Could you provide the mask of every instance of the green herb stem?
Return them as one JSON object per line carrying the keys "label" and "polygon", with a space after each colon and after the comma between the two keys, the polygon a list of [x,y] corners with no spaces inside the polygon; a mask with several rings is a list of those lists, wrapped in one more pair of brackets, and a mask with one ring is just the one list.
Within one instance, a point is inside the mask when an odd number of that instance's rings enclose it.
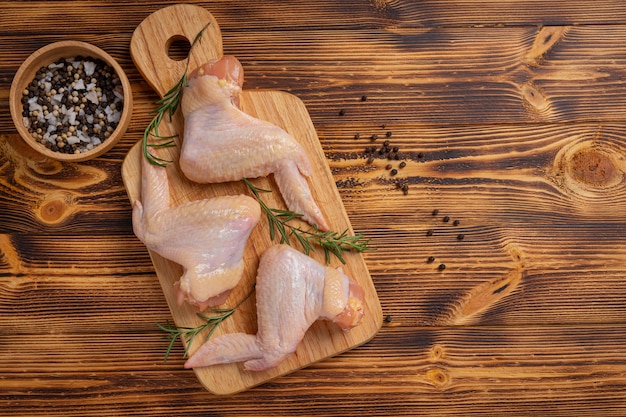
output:
{"label": "green herb stem", "polygon": [[204,323],[196,327],[187,327],[177,326],[168,322],[164,325],[156,322],[157,328],[169,334],[166,336],[169,340],[169,344],[165,354],[164,363],[166,363],[175,343],[181,336],[184,338],[186,345],[184,353],[184,357],[187,357],[190,346],[197,335],[208,329],[208,333],[205,337],[205,341],[211,337],[218,325],[232,315],[236,311],[236,307],[231,309],[216,309],[210,310],[214,313],[221,313],[213,316],[208,316],[201,313],[197,313],[197,316],[204,320]]}
{"label": "green herb stem", "polygon": [[[179,106],[183,95],[184,88],[188,86],[187,77],[187,73],[189,66],[189,57],[187,60],[185,71],[180,79],[163,97],[155,103],[157,107],[151,112],[154,116],[144,131],[142,142],[142,149],[144,157],[153,165],[164,167],[172,161],[167,159],[161,158],[153,154],[150,149],[155,148],[170,147],[176,145],[174,139],[178,135],[163,136],[159,134],[159,127],[165,115],[169,116],[170,123]],[[197,42],[200,41],[205,30],[210,25],[210,21],[197,34],[191,44],[189,54]],[[157,143],[150,142],[150,138],[157,138]]]}
{"label": "green herb stem", "polygon": [[254,293],[254,288],[249,294],[234,307],[229,309],[217,308],[209,310],[217,315],[210,316],[199,312],[195,314],[205,322],[195,327],[177,326],[167,321],[165,325],[159,323],[155,323],[159,329],[167,333],[165,337],[170,341],[164,357],[164,363],[166,363],[172,350],[174,345],[179,338],[183,337],[186,345],[183,358],[187,357],[191,345],[196,336],[206,330],[209,330],[204,339],[205,343],[211,337],[220,324],[234,314],[239,307]]}
{"label": "green herb stem", "polygon": [[326,262],[330,263],[332,255],[336,256],[342,263],[346,263],[342,253],[349,251],[363,252],[372,249],[369,245],[369,239],[366,239],[361,233],[352,236],[348,234],[347,229],[340,233],[333,231],[320,231],[315,225],[307,230],[301,228],[288,223],[292,220],[303,217],[302,214],[287,210],[272,208],[268,207],[264,201],[260,198],[260,193],[270,193],[271,190],[262,189],[254,186],[248,179],[244,178],[243,180],[253,194],[260,205],[267,218],[269,226],[269,231],[271,240],[275,240],[277,232],[280,236],[280,243],[291,245],[290,236],[294,237],[308,256],[314,249],[314,244],[321,247],[325,253]]}

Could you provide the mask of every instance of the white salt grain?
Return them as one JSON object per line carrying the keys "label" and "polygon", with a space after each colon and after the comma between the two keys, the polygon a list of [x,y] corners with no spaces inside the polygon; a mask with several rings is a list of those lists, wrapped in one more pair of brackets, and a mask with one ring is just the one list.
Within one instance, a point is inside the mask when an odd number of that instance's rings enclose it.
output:
{"label": "white salt grain", "polygon": [[94,73],[96,66],[95,62],[89,61],[85,61],[83,65],[84,65],[84,71],[87,76],[91,76]]}
{"label": "white salt grain", "polygon": [[98,104],[98,97],[96,92],[92,90],[93,91],[90,91],[85,94],[85,98],[87,98],[91,103]]}

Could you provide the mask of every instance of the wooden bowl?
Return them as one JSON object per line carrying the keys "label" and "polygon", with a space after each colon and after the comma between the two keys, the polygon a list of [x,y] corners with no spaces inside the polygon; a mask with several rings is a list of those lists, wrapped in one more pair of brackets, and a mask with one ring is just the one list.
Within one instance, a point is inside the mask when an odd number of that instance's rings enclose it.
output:
{"label": "wooden bowl", "polygon": [[[13,80],[10,91],[10,109],[12,118],[17,130],[26,143],[38,152],[55,160],[75,162],[84,161],[99,156],[111,149],[125,133],[131,120],[133,103],[131,87],[127,77],[120,65],[108,54],[96,46],[84,42],[68,40],[47,45],[36,51],[25,60],[18,70]],[[90,58],[102,60],[115,71],[121,85],[123,98],[123,108],[117,125],[107,138],[89,150],[85,150],[79,153],[66,153],[49,148],[34,138],[25,123],[24,116],[24,105],[22,101],[23,95],[41,68],[57,62],[63,58],[67,59],[79,57]]]}

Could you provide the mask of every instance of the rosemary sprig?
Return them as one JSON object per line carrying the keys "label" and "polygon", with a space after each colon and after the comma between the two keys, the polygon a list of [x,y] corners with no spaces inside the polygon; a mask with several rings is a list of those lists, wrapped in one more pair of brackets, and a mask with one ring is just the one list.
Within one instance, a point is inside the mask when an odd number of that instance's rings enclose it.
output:
{"label": "rosemary sprig", "polygon": [[343,254],[346,251],[351,251],[362,252],[373,249],[369,246],[369,240],[359,233],[353,236],[349,236],[347,229],[340,233],[333,231],[320,231],[315,225],[306,230],[288,223],[292,220],[303,217],[302,214],[286,210],[268,207],[260,197],[260,193],[268,193],[273,191],[255,187],[248,179],[242,178],[255,197],[268,218],[270,236],[271,240],[275,239],[277,232],[280,236],[280,243],[291,245],[290,236],[293,236],[301,246],[305,254],[309,255],[314,249],[314,243],[324,249],[326,262],[330,263],[331,255],[336,256],[342,263],[346,263]]}
{"label": "rosemary sprig", "polygon": [[177,326],[167,321],[165,325],[159,323],[155,323],[159,329],[167,333],[167,337],[170,341],[165,355],[164,362],[165,364],[177,339],[182,336],[186,342],[186,346],[183,357],[187,357],[189,349],[196,336],[207,329],[209,330],[204,339],[205,343],[211,337],[216,329],[222,322],[228,318],[245,302],[251,297],[255,289],[254,286],[251,292],[234,307],[229,309],[223,309],[219,308],[211,309],[211,313],[217,313],[217,315],[211,316],[198,312],[195,314],[206,322],[196,327],[191,327]]}
{"label": "rosemary sprig", "polygon": [[[158,148],[175,146],[175,142],[173,139],[178,135],[171,135],[163,136],[159,134],[159,127],[165,115],[168,115],[170,121],[177,110],[181,100],[184,88],[188,85],[187,78],[187,73],[189,66],[189,58],[187,58],[186,68],[184,73],[180,79],[164,96],[164,97],[156,102],[157,108],[150,113],[155,115],[144,131],[142,142],[142,148],[144,157],[152,164],[164,167],[172,161],[167,159],[161,158],[153,154],[149,148]],[[200,41],[204,32],[211,22],[208,22],[196,35],[190,46],[189,54],[195,44]],[[150,137],[156,138],[159,143],[150,143]]]}
{"label": "rosemary sprig", "polygon": [[187,357],[190,346],[197,335],[208,329],[208,333],[205,337],[205,341],[209,339],[217,328],[217,326],[229,317],[236,311],[237,307],[230,309],[212,309],[212,313],[218,313],[218,315],[210,316],[200,313],[195,314],[206,322],[196,327],[187,327],[177,326],[167,321],[165,325],[159,323],[155,323],[159,329],[167,333],[167,337],[170,341],[165,354],[164,363],[166,363],[173,347],[177,340],[182,336],[186,342],[186,346],[183,357]]}

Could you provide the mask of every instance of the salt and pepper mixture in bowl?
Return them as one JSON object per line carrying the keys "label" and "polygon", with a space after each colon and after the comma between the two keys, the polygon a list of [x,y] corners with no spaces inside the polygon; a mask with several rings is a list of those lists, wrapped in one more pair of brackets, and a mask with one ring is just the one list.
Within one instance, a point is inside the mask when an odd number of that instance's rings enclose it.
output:
{"label": "salt and pepper mixture in bowl", "polygon": [[24,124],[34,138],[49,149],[57,152],[78,154],[91,150],[109,138],[119,122],[123,108],[123,93],[120,79],[112,68],[102,60],[77,56],[69,59],[63,58],[40,69],[33,80],[23,92],[22,100]]}
{"label": "salt and pepper mixture in bowl", "polygon": [[127,77],[117,62],[105,52],[91,44],[75,41],[63,41],[45,46],[32,54],[22,65],[15,75],[10,92],[11,115],[18,131],[24,140],[36,151],[54,159],[74,162],[87,160],[100,155],[112,148],[126,131],[132,114],[132,92]]}

